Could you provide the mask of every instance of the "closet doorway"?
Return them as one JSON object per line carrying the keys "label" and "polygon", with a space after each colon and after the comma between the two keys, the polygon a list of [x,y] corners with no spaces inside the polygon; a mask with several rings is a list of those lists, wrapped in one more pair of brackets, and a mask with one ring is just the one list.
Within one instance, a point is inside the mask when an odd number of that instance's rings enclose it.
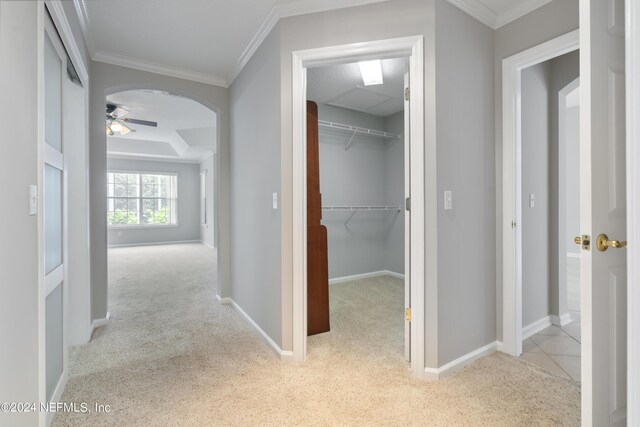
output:
{"label": "closet doorway", "polygon": [[[350,351],[400,357],[410,360],[410,336],[409,319],[404,310],[410,307],[409,277],[405,281],[405,222],[409,222],[409,214],[405,211],[409,194],[406,163],[408,156],[408,141],[404,136],[409,112],[404,94],[408,86],[408,58],[388,58],[311,68],[307,72],[307,233],[308,250],[307,321],[309,337],[328,332],[331,336],[331,342],[343,348],[350,347]],[[311,350],[328,346],[327,337],[316,336],[308,341]]]}

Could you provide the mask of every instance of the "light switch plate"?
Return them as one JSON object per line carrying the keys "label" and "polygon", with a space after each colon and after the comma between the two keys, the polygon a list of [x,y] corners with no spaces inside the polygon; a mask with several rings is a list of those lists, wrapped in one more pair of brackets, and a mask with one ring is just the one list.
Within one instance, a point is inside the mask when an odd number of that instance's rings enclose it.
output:
{"label": "light switch plate", "polygon": [[534,208],[535,206],[535,194],[531,193],[530,192],[529,199],[529,206],[530,208]]}
{"label": "light switch plate", "polygon": [[30,185],[30,192],[29,201],[30,205],[29,210],[29,215],[32,216],[37,215],[38,211],[38,187],[35,185]]}
{"label": "light switch plate", "polygon": [[447,210],[452,210],[453,208],[452,191],[448,190],[444,192],[444,209]]}
{"label": "light switch plate", "polygon": [[278,193],[273,193],[272,198],[272,206],[274,210],[277,210],[278,208]]}

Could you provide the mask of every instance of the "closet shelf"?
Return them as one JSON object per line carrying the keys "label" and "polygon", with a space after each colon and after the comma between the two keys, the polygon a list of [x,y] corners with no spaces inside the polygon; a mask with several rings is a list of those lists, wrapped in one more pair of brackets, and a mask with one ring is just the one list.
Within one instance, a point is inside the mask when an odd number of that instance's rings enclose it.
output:
{"label": "closet shelf", "polygon": [[345,151],[349,149],[356,135],[358,134],[375,137],[388,140],[394,142],[400,139],[400,135],[393,133],[360,127],[340,123],[318,120],[318,124],[320,128],[348,133],[352,134],[345,146]]}
{"label": "closet shelf", "polygon": [[321,210],[328,211],[349,211],[352,213],[345,222],[344,224],[345,228],[350,221],[357,212],[372,211],[397,211],[398,213],[402,210],[401,206],[323,206]]}

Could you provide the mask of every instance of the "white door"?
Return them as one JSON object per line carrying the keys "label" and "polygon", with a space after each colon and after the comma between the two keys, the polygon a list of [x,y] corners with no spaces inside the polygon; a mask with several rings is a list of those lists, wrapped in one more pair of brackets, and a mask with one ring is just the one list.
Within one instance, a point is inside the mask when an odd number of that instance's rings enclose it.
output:
{"label": "white door", "polygon": [[[411,307],[410,264],[410,235],[410,211],[405,204],[404,217],[404,265],[405,305],[406,309]],[[404,140],[404,171],[405,193],[405,202],[410,196],[410,118],[409,101],[405,95],[404,108],[404,130],[403,134]],[[405,315],[405,360],[411,361],[411,329],[410,316]],[[409,73],[405,73],[404,78],[404,86],[406,92],[409,87]]]}
{"label": "white door", "polygon": [[580,3],[581,85],[581,156],[581,229],[583,234],[590,236],[590,250],[582,249],[582,339],[583,350],[582,373],[582,421],[585,426],[626,426],[626,293],[627,272],[625,248],[608,247],[606,251],[598,249],[597,241],[607,235],[611,246],[617,246],[612,240],[626,241],[625,108],[625,69],[624,0],[585,0]]}
{"label": "white door", "polygon": [[44,219],[45,328],[45,358],[46,398],[48,402],[57,400],[64,386],[63,380],[64,376],[66,350],[64,328],[64,315],[66,302],[65,277],[66,272],[65,265],[66,236],[64,219],[66,202],[65,191],[65,168],[64,168],[62,119],[63,115],[63,83],[66,78],[66,53],[52,23],[47,19],[44,40],[44,104],[45,108],[44,133],[44,161],[42,165],[44,180],[44,204],[42,212]]}

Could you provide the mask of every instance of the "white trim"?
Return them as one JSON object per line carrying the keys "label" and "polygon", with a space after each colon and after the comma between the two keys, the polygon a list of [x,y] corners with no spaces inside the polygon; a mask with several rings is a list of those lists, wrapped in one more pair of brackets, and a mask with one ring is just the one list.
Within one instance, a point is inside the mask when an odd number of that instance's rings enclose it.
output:
{"label": "white trim", "polygon": [[573,318],[572,318],[570,313],[566,313],[560,316],[552,315],[550,316],[551,322],[554,325],[561,327],[563,327],[573,322]]}
{"label": "white trim", "polygon": [[534,335],[540,332],[553,324],[551,315],[549,315],[537,320],[522,328],[522,340],[525,340]]}
{"label": "white trim", "polygon": [[[496,182],[497,188],[503,188],[503,222],[502,229],[503,253],[496,256],[503,258],[503,306],[497,308],[503,310],[503,343],[505,352],[517,357],[522,351],[522,249],[521,174],[521,71],[525,68],[578,49],[579,45],[579,29],[568,33],[514,55],[503,60],[503,100],[503,142],[503,173],[502,182]],[[511,226],[514,221],[517,227]]]}
{"label": "white trim", "polygon": [[231,304],[231,298],[228,297],[222,298],[220,295],[216,294],[216,298],[220,304],[226,305]]}
{"label": "white trim", "polygon": [[143,161],[151,161],[169,163],[178,163],[199,164],[210,157],[208,155],[204,158],[200,160],[192,159],[188,159],[175,157],[159,156],[161,155],[156,156],[145,154],[128,153],[108,152],[107,155],[107,160],[112,159],[132,160]]}
{"label": "white trim", "polygon": [[451,4],[486,25],[495,30],[522,17],[531,12],[551,2],[553,0],[526,0],[513,6],[501,13],[499,13],[487,6],[482,2],[478,0],[446,0]]}
{"label": "white trim", "polygon": [[64,276],[65,268],[64,264],[60,264],[60,265],[50,272],[45,276],[45,298],[54,290],[61,285],[64,280]]}
{"label": "white trim", "polygon": [[469,365],[480,358],[484,357],[497,351],[501,344],[500,342],[496,341],[488,344],[460,357],[438,368],[424,368],[424,378],[432,380],[440,380],[452,374]]}
{"label": "white trim", "polygon": [[567,252],[566,255],[567,258],[581,259],[581,254],[579,253],[571,252]]}
{"label": "white trim", "polygon": [[258,324],[236,303],[233,299],[229,298],[229,304],[251,325],[258,333],[263,340],[269,347],[281,360],[285,360],[290,361],[292,358],[292,352],[284,352]]}
{"label": "white trim", "polygon": [[176,67],[172,67],[123,55],[97,50],[94,54],[92,59],[95,61],[133,69],[172,77],[197,82],[228,88],[229,86],[225,78],[218,76],[192,71]]}
{"label": "white trim", "polygon": [[81,29],[87,48],[92,59],[95,54],[95,45],[92,38],[91,34],[89,30],[89,21],[88,14],[86,10],[86,5],[84,0],[73,0],[76,11],[80,25]]}
{"label": "white trim", "polygon": [[216,248],[212,245],[211,245],[203,240],[199,240],[200,244],[201,243],[210,249],[214,249]]}
{"label": "white trim", "polygon": [[230,86],[250,60],[253,55],[278,23],[283,18],[338,9],[388,1],[389,0],[326,0],[319,2],[316,0],[299,0],[295,2],[283,3],[276,3],[270,10],[262,22],[260,26],[242,53],[226,78],[226,82]]}
{"label": "white trim", "polygon": [[[61,402],[61,398],[64,391],[66,387],[68,380],[68,370],[66,366],[61,375],[57,385],[52,396],[50,403],[56,403]],[[50,426],[52,422],[56,412],[54,411],[47,411],[46,416],[46,425]]]}
{"label": "white trim", "polygon": [[174,224],[128,224],[130,225],[125,224],[121,224],[107,225],[108,230],[116,230],[139,229],[158,229],[175,228],[180,226],[179,222]]}
{"label": "white trim", "polygon": [[272,7],[271,9],[250,41],[225,79],[230,86],[232,83],[249,61],[253,55],[271,32],[278,22],[280,18],[276,7]]}
{"label": "white trim", "polygon": [[106,316],[105,318],[93,319],[91,323],[91,327],[89,336],[91,340],[91,338],[96,329],[105,326],[109,323],[110,317],[110,312],[107,312]]}
{"label": "white trim", "polygon": [[48,7],[48,10],[60,37],[66,49],[74,67],[76,70],[81,81],[85,87],[89,80],[88,68],[80,52],[80,50],[71,30],[70,25],[63,8],[60,0],[46,0],[45,3]]}
{"label": "white trim", "polygon": [[[430,269],[428,279],[425,274],[425,241],[437,241],[437,232],[435,227],[426,228],[426,213],[436,212],[437,202],[434,197],[428,199],[429,207],[425,203],[425,191],[435,195],[436,181],[436,170],[429,168],[426,176],[425,151],[429,157],[435,153],[435,140],[425,140],[425,108],[424,87],[425,81],[424,40],[423,36],[400,38],[328,47],[292,52],[292,208],[293,240],[292,244],[293,284],[292,302],[293,306],[292,321],[293,338],[292,342],[293,360],[302,362],[306,359],[307,325],[307,303],[306,286],[307,282],[306,189],[306,91],[306,68],[310,66],[328,65],[341,62],[386,57],[409,56],[411,96],[410,103],[410,141],[411,159],[410,172],[412,208],[411,215],[411,270],[404,273],[410,276],[412,308],[411,337],[411,369],[414,376],[420,378],[424,377],[426,347],[425,304],[425,284],[427,278],[431,293],[437,292],[437,278],[435,270]],[[291,313],[283,311],[283,318],[289,318]],[[435,254],[430,254],[429,262],[435,261]],[[429,345],[436,345],[437,340],[431,340]],[[437,324],[429,327],[437,330]]]}
{"label": "white trim", "polygon": [[404,279],[405,275],[385,270],[371,272],[340,277],[329,279],[329,285],[344,283],[368,278],[385,276],[389,276],[400,279]]}
{"label": "white trim", "polygon": [[108,248],[133,247],[147,246],[166,245],[182,244],[193,243],[203,243],[199,240],[184,240],[180,241],[170,241],[158,242],[138,243],[122,244],[108,245]]}
{"label": "white trim", "polygon": [[640,405],[628,402],[640,402],[640,271],[637,260],[640,256],[640,196],[640,171],[638,167],[640,163],[640,123],[637,119],[640,115],[640,83],[637,78],[640,73],[640,6],[636,0],[626,0],[625,22],[626,42],[626,131],[627,139],[626,143],[627,219],[627,239],[630,243],[627,248],[627,355],[627,422],[629,426],[640,426]]}

